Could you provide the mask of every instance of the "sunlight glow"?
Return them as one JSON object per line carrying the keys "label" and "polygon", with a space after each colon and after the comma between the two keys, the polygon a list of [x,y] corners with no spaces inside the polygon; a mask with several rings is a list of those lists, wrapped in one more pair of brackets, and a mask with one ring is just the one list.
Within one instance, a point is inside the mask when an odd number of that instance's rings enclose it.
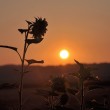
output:
{"label": "sunlight glow", "polygon": [[65,59],[67,59],[69,56],[69,52],[65,49],[64,49],[60,51],[60,58]]}

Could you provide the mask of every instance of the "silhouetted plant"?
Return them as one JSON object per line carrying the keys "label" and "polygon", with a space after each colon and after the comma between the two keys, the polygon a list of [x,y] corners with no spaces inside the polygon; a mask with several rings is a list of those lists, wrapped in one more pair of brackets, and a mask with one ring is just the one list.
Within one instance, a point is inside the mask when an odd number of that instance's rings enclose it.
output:
{"label": "silhouetted plant", "polygon": [[[26,21],[28,25],[29,26],[25,29],[18,29],[18,30],[20,33],[25,35],[24,46],[23,54],[21,57],[20,53],[19,53],[17,48],[15,47],[3,45],[0,45],[0,47],[7,48],[15,51],[19,55],[21,62],[21,66],[20,77],[19,92],[19,101],[20,107],[19,105],[19,110],[22,110],[23,103],[22,101],[22,97],[23,93],[22,95],[23,89],[23,82],[24,74],[27,72],[29,72],[24,69],[24,61],[27,61],[28,65],[28,66],[34,63],[44,63],[44,62],[43,60],[39,61],[37,61],[33,59],[26,60],[25,58],[27,50],[30,45],[34,43],[35,44],[36,44],[40,43],[43,39],[44,34],[46,33],[48,24],[45,18],[44,19],[40,18],[35,18],[35,21],[33,22],[27,21],[26,19]],[[29,34],[33,36],[31,37],[29,37]]]}
{"label": "silhouetted plant", "polygon": [[52,77],[49,81],[50,85],[49,83],[50,90],[47,90],[37,89],[36,93],[37,91],[37,95],[39,95],[43,96],[44,100],[45,100],[49,107],[49,110],[64,110],[68,109],[69,110],[69,108],[66,108],[65,105],[67,104],[69,97],[66,90],[65,82],[65,78],[61,76],[56,76],[58,77]]}
{"label": "silhouetted plant", "polygon": [[58,104],[55,106],[59,106],[64,107],[64,104],[65,106],[68,101],[68,96],[66,92],[66,87],[65,83],[66,81],[64,76],[57,76],[59,77],[54,77],[50,80],[51,82],[51,86],[50,84],[52,92],[59,92],[63,94],[60,96]]}
{"label": "silhouetted plant", "polygon": [[56,77],[53,77],[51,80],[51,85],[52,91],[65,92],[66,91],[65,82],[65,78],[63,77],[58,77],[60,76]]}
{"label": "silhouetted plant", "polygon": [[80,85],[79,83],[80,87],[80,89],[79,87],[81,94],[81,110],[84,110],[84,81],[89,80],[87,79],[91,79],[94,80],[92,79],[97,80],[97,76],[96,76],[91,73],[94,69],[92,69],[88,67],[86,67],[88,68],[84,67],[84,65],[76,60],[74,60],[79,67],[79,69],[78,73],[74,73],[71,75],[76,76],[79,80]]}

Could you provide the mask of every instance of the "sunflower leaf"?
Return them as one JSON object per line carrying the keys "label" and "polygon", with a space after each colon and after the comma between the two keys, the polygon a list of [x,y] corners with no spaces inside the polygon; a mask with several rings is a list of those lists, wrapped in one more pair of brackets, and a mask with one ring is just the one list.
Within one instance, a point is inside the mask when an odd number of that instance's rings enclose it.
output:
{"label": "sunflower leaf", "polygon": [[11,49],[15,51],[17,51],[17,48],[15,47],[3,45],[0,45],[0,47],[5,48]]}
{"label": "sunflower leaf", "polygon": [[29,31],[26,29],[18,29],[18,30],[22,35],[23,33]]}
{"label": "sunflower leaf", "polygon": [[37,38],[35,39],[27,39],[26,41],[28,44],[29,45],[33,43],[36,44],[36,43],[40,43],[43,39],[44,38]]}
{"label": "sunflower leaf", "polygon": [[34,63],[44,63],[44,61],[42,60],[38,61],[33,59],[28,60],[24,59],[27,61],[28,65],[30,65]]}
{"label": "sunflower leaf", "polygon": [[29,25],[33,24],[32,23],[32,22],[26,20],[26,21],[28,24]]}
{"label": "sunflower leaf", "polygon": [[78,61],[74,59],[75,62],[77,62],[75,63],[79,65],[80,69],[84,68],[84,65],[79,62]]}

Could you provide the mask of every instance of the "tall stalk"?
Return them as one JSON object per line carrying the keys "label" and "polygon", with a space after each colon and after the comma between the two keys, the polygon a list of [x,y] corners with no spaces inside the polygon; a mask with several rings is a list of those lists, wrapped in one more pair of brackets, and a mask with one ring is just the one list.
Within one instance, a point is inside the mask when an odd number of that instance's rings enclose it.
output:
{"label": "tall stalk", "polygon": [[[46,20],[41,18],[36,18],[35,17],[36,21],[32,23],[33,22],[27,21],[26,21],[28,24],[28,29],[20,29],[18,30],[22,33],[25,33],[25,39],[24,46],[23,55],[21,59],[21,72],[20,77],[19,92],[19,110],[22,110],[23,106],[23,101],[22,103],[23,99],[23,80],[25,71],[24,68],[24,63],[27,50],[29,45],[33,43],[38,44],[36,43],[40,43],[43,39],[42,36],[44,36],[44,32],[45,34],[47,29],[46,28],[48,24]],[[30,60],[25,60],[28,62],[28,66],[33,63],[43,63],[43,61],[37,61],[32,59]],[[32,34],[34,38],[35,39],[30,39],[28,38],[28,34]]]}
{"label": "tall stalk", "polygon": [[25,40],[23,53],[22,60],[21,64],[22,62],[21,66],[22,64],[21,69],[21,74],[20,79],[19,92],[19,101],[20,105],[19,109],[22,110],[22,103],[23,105],[22,101],[23,97],[22,98],[23,92],[23,84],[24,70],[24,62],[27,48],[27,43],[26,42],[28,33],[27,36],[25,33]]}
{"label": "tall stalk", "polygon": [[[47,30],[48,23],[44,17],[44,19],[40,18],[35,18],[35,22],[31,22],[26,20],[26,21],[28,24],[28,28],[26,29],[18,29],[18,30],[21,34],[25,33],[25,39],[23,53],[23,54],[22,58],[16,47],[9,46],[5,45],[0,45],[0,47],[10,49],[15,51],[15,53],[16,51],[20,59],[21,63],[20,79],[19,88],[18,92],[19,94],[19,110],[22,110],[23,108],[23,82],[24,74],[26,71],[24,69],[24,62],[25,60],[27,61],[28,65],[28,66],[34,63],[44,63],[44,62],[43,60],[39,61],[37,61],[33,59],[31,59],[27,60],[25,58],[27,50],[29,45],[35,43],[33,44],[37,44],[40,43],[43,39],[43,37]],[[29,34],[33,36],[31,37],[30,39],[28,35]]]}
{"label": "tall stalk", "polygon": [[81,94],[81,108],[80,106],[81,110],[84,110],[85,109],[84,102],[84,81],[86,81],[86,80],[91,78],[94,79],[96,78],[92,75],[91,70],[93,70],[89,68],[85,68],[84,65],[76,60],[73,60],[77,63],[75,64],[78,64],[79,68],[79,70],[78,74],[75,74],[79,79],[81,86],[80,90]]}

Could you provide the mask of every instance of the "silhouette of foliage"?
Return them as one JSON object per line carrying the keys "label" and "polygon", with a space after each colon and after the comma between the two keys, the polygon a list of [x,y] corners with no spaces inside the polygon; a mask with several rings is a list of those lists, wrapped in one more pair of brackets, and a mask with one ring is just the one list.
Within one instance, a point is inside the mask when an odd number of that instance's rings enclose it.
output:
{"label": "silhouette of foliage", "polygon": [[[6,48],[16,51],[20,58],[21,62],[21,67],[20,76],[19,91],[18,90],[19,96],[19,110],[22,110],[23,106],[23,83],[24,73],[25,73],[29,72],[25,70],[24,63],[26,61],[28,62],[28,66],[34,63],[44,63],[44,61],[43,60],[39,61],[33,59],[27,60],[25,60],[27,50],[30,45],[30,44],[34,43],[35,44],[39,43],[45,38],[41,37],[44,36],[45,32],[46,34],[48,24],[45,18],[44,19],[40,18],[35,18],[35,21],[33,22],[27,21],[26,19],[26,21],[28,25],[27,29],[21,29],[21,28],[17,30],[20,32],[20,33],[25,35],[24,46],[23,54],[21,58],[21,56],[19,52],[18,52],[16,47],[8,46],[4,45],[0,45],[0,47],[5,48]],[[9,87],[13,85],[6,84],[1,87]],[[32,38],[29,38],[29,34],[33,35],[32,36]]]}
{"label": "silhouette of foliage", "polygon": [[43,60],[39,61],[32,59],[28,60],[24,59],[28,62],[28,65],[30,65],[34,63],[44,63],[44,61]]}
{"label": "silhouette of foliage", "polygon": [[[80,91],[78,92],[81,92],[81,110],[84,110],[84,81],[88,80],[89,79],[95,80],[94,79],[96,80],[98,78],[92,74],[91,71],[95,70],[90,68],[85,68],[83,64],[76,60],[74,60],[79,67],[78,75],[75,74],[75,77],[76,75],[79,79],[80,83]],[[74,74],[73,73],[73,75],[74,75]]]}
{"label": "silhouette of foliage", "polygon": [[53,91],[64,92],[66,91],[65,82],[65,81],[64,77],[55,77],[51,79],[51,87]]}
{"label": "silhouette of foliage", "polygon": [[30,30],[30,35],[31,33],[36,40],[37,37],[41,37],[44,36],[45,32],[46,34],[47,29],[46,26],[47,28],[48,24],[45,18],[44,19],[40,18],[35,18],[35,22],[32,23],[32,24],[28,22],[29,26],[31,27]]}
{"label": "silhouette of foliage", "polygon": [[28,24],[29,25],[33,24],[32,23],[32,22],[26,20],[26,21]]}
{"label": "silhouette of foliage", "polygon": [[69,97],[66,90],[65,82],[65,78],[61,76],[56,76],[58,77],[52,77],[50,81],[49,79],[50,85],[49,84],[50,90],[44,90],[40,89],[40,91],[38,88],[36,94],[39,95],[43,96],[43,97],[47,104],[50,110],[55,110],[56,109],[61,110],[65,109],[66,110],[67,109],[68,110],[70,109],[65,107],[65,106],[67,103],[69,99]]}
{"label": "silhouette of foliage", "polygon": [[18,31],[22,34],[27,32],[29,30],[25,29],[18,29]]}
{"label": "silhouette of foliage", "polygon": [[17,48],[15,47],[3,45],[0,45],[0,47],[5,48],[11,49],[15,51],[17,51]]}
{"label": "silhouette of foliage", "polygon": [[38,38],[34,39],[27,39],[26,41],[28,44],[29,45],[33,43],[35,44],[39,43],[44,39],[42,38]]}
{"label": "silhouette of foliage", "polygon": [[[36,44],[41,42],[43,40],[42,35],[43,37],[46,32],[47,28],[45,28],[49,25],[48,24],[45,18],[44,19],[40,18],[35,18],[35,22],[31,22],[26,20],[26,21],[28,25],[28,29],[19,29],[17,30],[23,34],[24,32],[25,34],[25,40],[24,47],[23,56],[21,62],[21,67],[22,65],[21,72],[20,86],[19,93],[19,98],[20,106],[20,110],[22,110],[22,96],[23,82],[24,73],[25,73],[29,72],[24,70],[24,66],[25,56],[29,45],[33,43],[37,43]],[[44,63],[44,62],[43,60],[39,61],[32,59],[30,60],[25,60],[29,63],[27,64],[30,65],[34,63]],[[31,39],[29,38],[29,34],[33,34],[32,35],[33,38]]]}

